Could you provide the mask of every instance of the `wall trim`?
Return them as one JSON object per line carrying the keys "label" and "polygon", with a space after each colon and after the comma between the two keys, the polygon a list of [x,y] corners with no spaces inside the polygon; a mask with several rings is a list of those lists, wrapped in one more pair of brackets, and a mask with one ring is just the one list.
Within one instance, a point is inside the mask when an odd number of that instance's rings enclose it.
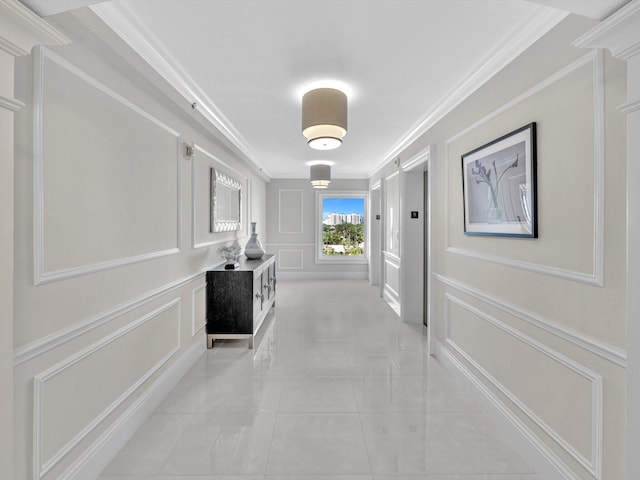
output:
{"label": "wall trim", "polygon": [[380,161],[375,164],[369,175],[371,177],[390,162],[401,152],[441,120],[457,106],[470,96],[490,79],[568,15],[568,12],[554,11],[550,11],[543,13],[535,13],[523,19],[521,23],[515,26],[508,39],[503,42],[501,47],[479,62],[471,75],[456,85],[408,131],[393,146]]}
{"label": "wall trim", "polygon": [[399,268],[400,267],[401,257],[389,251],[383,250],[383,254],[385,261],[387,260]]}
{"label": "wall trim", "polygon": [[623,368],[626,368],[626,352],[618,348],[596,340],[592,338],[574,331],[550,320],[521,308],[457,280],[433,272],[433,278],[451,287],[536,327],[573,345]]}
{"label": "wall trim", "polygon": [[[304,193],[302,189],[278,189],[278,234],[304,234]],[[281,209],[282,203],[282,192],[300,192],[300,231],[286,231],[282,230],[281,221],[282,215]]]}
{"label": "wall trim", "polygon": [[501,106],[447,139],[445,143],[451,143],[465,136],[482,125],[504,113],[528,98],[538,93],[562,79],[587,64],[595,61],[596,55],[596,51],[591,51],[552,74],[537,84],[531,87]]}
{"label": "wall trim", "polygon": [[[593,63],[594,96],[594,212],[592,272],[586,273],[539,263],[518,260],[507,257],[479,252],[449,245],[449,220],[446,214],[446,251],[455,254],[547,275],[597,286],[604,287],[604,243],[605,157],[605,110],[604,59],[602,51],[594,50],[584,55],[526,91],[450,138],[446,142],[447,146],[454,141],[461,138],[485,123],[589,63]],[[446,175],[449,180],[449,162],[445,162]]]}
{"label": "wall trim", "polygon": [[71,40],[45,20],[18,1],[0,0],[0,9],[3,10],[2,16],[6,17],[8,22],[12,23],[18,27],[18,30],[24,30],[29,33],[22,40],[22,45],[17,45],[5,39],[0,38],[0,48],[6,51],[15,57],[28,55],[33,45],[37,42],[64,45],[71,43]]}
{"label": "wall trim", "polygon": [[387,284],[385,282],[383,289],[382,296],[385,301],[390,308],[401,318],[401,304],[399,300],[399,293]]}
{"label": "wall trim", "polygon": [[231,122],[226,117],[209,96],[191,79],[189,75],[158,42],[154,40],[140,19],[125,5],[116,5],[108,3],[102,3],[89,6],[91,10],[115,32],[136,52],[190,104],[196,103],[198,111],[234,146],[245,156],[248,162],[265,181],[270,181],[270,173],[256,160],[257,156],[247,141]]}
{"label": "wall trim", "polygon": [[399,175],[400,171],[396,168],[394,171],[385,177],[384,178],[385,181],[389,181],[390,180],[398,175]]}
{"label": "wall trim", "polygon": [[209,266],[191,275],[187,276],[153,290],[149,291],[142,295],[74,324],[14,350],[13,357],[14,367],[33,359],[96,328],[140,307],[160,297],[197,279],[214,266]]}
{"label": "wall trim", "polygon": [[456,247],[447,247],[445,251],[452,254],[473,258],[479,260],[503,265],[522,270],[525,270],[546,275],[591,285],[597,285],[594,276],[576,271],[549,266],[527,261],[517,260],[502,256],[484,253]]}
{"label": "wall trim", "polygon": [[421,165],[428,164],[430,160],[430,145],[425,148],[405,161],[400,163],[400,168],[406,172],[412,170],[412,169]]}
{"label": "wall trim", "polygon": [[[85,348],[34,377],[34,444],[33,455],[34,479],[38,480],[42,478],[103,421],[111,414],[145,382],[165,364],[169,361],[172,356],[180,350],[181,338],[180,340],[181,314],[180,308],[181,298],[176,298],[170,302],[152,311]],[[89,423],[46,462],[42,457],[43,431],[44,386],[47,381],[106,346],[174,307],[178,307],[178,320],[176,324],[176,343],[165,355],[165,356],[124,392],[100,414]]]}
{"label": "wall trim", "polygon": [[265,245],[269,246],[270,247],[294,247],[298,246],[303,247],[315,247],[315,243],[266,243]]}
{"label": "wall trim", "polygon": [[382,252],[384,264],[382,275],[383,282],[382,293],[383,298],[394,312],[399,316],[401,316],[401,305],[399,292],[392,288],[386,281],[386,269],[388,265],[396,269],[400,272],[401,264],[401,258],[395,254],[391,252],[383,250]]}
{"label": "wall trim", "polygon": [[640,100],[638,100],[634,101],[628,102],[618,107],[619,109],[622,113],[629,114],[640,110]]}
{"label": "wall trim", "polygon": [[206,290],[206,282],[192,289],[191,296],[191,330],[192,336],[196,336],[201,330],[205,328],[206,324],[206,318],[199,324],[197,324],[196,313],[196,305],[195,300],[196,294],[202,290]]}
{"label": "wall trim", "polygon": [[3,37],[0,37],[0,49],[11,55],[15,57],[25,56],[29,54],[29,52],[14,43]]}
{"label": "wall trim", "polygon": [[[445,293],[444,335],[446,343],[458,353],[498,390],[579,463],[595,478],[600,479],[602,475],[602,461],[603,443],[602,433],[603,411],[603,394],[602,377],[581,364],[556,351],[513,327],[478,309],[449,293]],[[592,424],[591,441],[591,458],[586,458],[571,444],[536,414],[520,399],[501,383],[457,344],[449,337],[449,325],[451,320],[449,313],[449,302],[454,303],[531,347],[587,380],[591,382],[591,420]]]}
{"label": "wall trim", "polygon": [[307,280],[367,280],[368,276],[368,272],[330,271],[332,272],[324,271],[305,271],[301,272],[285,271],[277,271],[277,277],[278,281]]}
{"label": "wall trim", "polygon": [[624,6],[573,42],[572,45],[581,48],[590,48],[597,44],[599,47],[603,38],[607,39],[607,47],[611,52],[614,57],[624,60],[629,60],[640,52],[640,45],[631,39],[637,39],[637,28],[634,22],[634,16],[640,14],[640,3],[632,1]]}
{"label": "wall trim", "polygon": [[[33,141],[34,157],[33,179],[34,239],[34,284],[39,285],[45,283],[97,272],[143,261],[180,253],[181,244],[182,192],[179,146],[180,134],[176,131],[123,97],[77,67],[49,49],[37,46],[34,53],[34,104],[33,121],[34,137]],[[176,145],[176,164],[177,200],[176,211],[177,217],[176,246],[163,250],[85,265],[46,272],[44,262],[44,154],[43,143],[44,133],[43,129],[44,101],[44,61],[46,57],[76,76],[175,137]]]}
{"label": "wall trim", "polygon": [[12,98],[0,96],[0,108],[2,108],[14,112],[18,111],[25,107],[25,105],[22,101]]}
{"label": "wall trim", "polygon": [[461,362],[441,342],[435,341],[435,355],[438,361],[442,363],[445,368],[464,384],[465,389],[476,402],[502,431],[510,442],[528,462],[540,477],[546,480],[581,480],[559,457],[528,428],[526,424],[505,406],[497,396],[490,390]]}
{"label": "wall trim", "polygon": [[171,390],[184,376],[206,350],[206,343],[198,341],[194,343],[189,347],[164,371],[160,375],[149,388],[138,397],[129,408],[120,415],[118,419],[105,430],[94,443],[83,452],[66,470],[59,478],[59,480],[84,480],[90,478],[97,478],[100,474],[152,413]]}
{"label": "wall trim", "polygon": [[[277,257],[278,261],[278,268],[277,266],[279,272],[289,270],[304,270],[304,251],[299,249],[278,249],[278,253]],[[283,267],[281,261],[282,263],[282,257],[280,254],[283,252],[294,252],[300,254],[300,258],[299,267]]]}

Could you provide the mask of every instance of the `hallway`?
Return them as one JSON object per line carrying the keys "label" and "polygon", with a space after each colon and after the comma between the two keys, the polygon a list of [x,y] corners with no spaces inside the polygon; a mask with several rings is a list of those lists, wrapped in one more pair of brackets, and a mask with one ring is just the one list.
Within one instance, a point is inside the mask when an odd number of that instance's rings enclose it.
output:
{"label": "hallway", "polygon": [[403,324],[378,295],[378,289],[363,281],[280,281],[278,287],[275,313],[268,318],[262,339],[254,351],[246,349],[246,341],[222,341],[204,354],[106,469],[99,480],[161,479],[166,480],[278,480],[282,479],[347,480],[534,480],[538,478],[434,358],[427,356],[426,330],[421,325]]}

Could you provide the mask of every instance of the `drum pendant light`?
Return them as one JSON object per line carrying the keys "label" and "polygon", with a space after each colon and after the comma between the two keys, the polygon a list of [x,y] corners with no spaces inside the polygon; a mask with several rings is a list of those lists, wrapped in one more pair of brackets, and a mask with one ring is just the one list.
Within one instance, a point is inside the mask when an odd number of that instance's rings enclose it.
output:
{"label": "drum pendant light", "polygon": [[310,166],[310,182],[314,188],[319,189],[327,189],[331,180],[331,169],[330,165],[322,164],[316,164]]}
{"label": "drum pendant light", "polygon": [[311,148],[318,150],[331,150],[337,148],[342,144],[342,140],[347,132],[347,95],[341,91],[333,88],[319,88],[306,92],[302,99],[302,132]]}

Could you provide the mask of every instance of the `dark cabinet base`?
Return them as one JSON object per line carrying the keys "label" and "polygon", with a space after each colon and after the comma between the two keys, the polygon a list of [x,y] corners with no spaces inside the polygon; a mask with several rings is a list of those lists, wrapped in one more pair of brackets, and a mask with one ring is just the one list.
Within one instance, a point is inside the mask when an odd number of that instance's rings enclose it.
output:
{"label": "dark cabinet base", "polygon": [[275,304],[276,279],[275,274],[275,255],[266,255],[262,258],[254,260],[242,259],[239,268],[232,270],[226,270],[224,264],[206,273],[207,319],[207,348],[213,348],[215,340],[224,339],[249,339],[249,348],[253,348],[254,339],[270,310]]}

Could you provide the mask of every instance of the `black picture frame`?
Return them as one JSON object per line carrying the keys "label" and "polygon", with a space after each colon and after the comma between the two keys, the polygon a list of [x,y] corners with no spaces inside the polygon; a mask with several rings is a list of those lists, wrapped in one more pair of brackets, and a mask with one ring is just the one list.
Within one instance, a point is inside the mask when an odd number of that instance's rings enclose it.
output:
{"label": "black picture frame", "polygon": [[538,238],[537,219],[537,176],[536,123],[532,122],[473,150],[461,156],[463,191],[464,231],[465,235]]}

